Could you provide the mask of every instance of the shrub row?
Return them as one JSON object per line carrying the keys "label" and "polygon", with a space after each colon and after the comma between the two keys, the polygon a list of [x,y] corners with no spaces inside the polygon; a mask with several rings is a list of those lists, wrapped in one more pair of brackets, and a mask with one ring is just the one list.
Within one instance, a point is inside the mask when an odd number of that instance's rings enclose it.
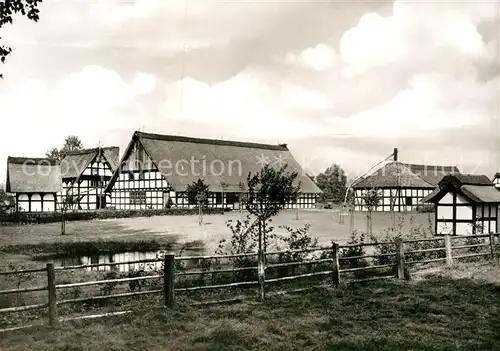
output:
{"label": "shrub row", "polygon": [[[198,209],[194,208],[168,208],[170,209],[154,210],[150,209],[138,210],[105,210],[70,212],[65,213],[65,221],[75,221],[101,219],[130,218],[137,217],[165,216],[168,215],[198,215]],[[12,213],[0,215],[0,222],[9,223],[46,223],[61,222],[61,212],[43,213],[32,213],[14,212]],[[218,214],[223,214],[225,210],[218,208],[207,208],[203,210],[203,214],[207,215]]]}

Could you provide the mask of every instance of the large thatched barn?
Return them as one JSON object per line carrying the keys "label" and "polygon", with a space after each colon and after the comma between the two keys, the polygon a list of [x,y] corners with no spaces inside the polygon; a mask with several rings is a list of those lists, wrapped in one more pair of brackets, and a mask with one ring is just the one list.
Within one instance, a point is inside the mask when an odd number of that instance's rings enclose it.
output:
{"label": "large thatched barn", "polygon": [[209,206],[239,208],[239,194],[246,192],[246,183],[248,172],[257,173],[266,164],[279,166],[287,163],[289,171],[298,171],[301,184],[301,195],[297,204],[290,204],[289,207],[310,208],[315,206],[316,198],[321,191],[305,173],[290,152],[285,144],[273,145],[221,140],[203,139],[180,136],[163,135],[135,132],[123,156],[119,167],[108,184],[106,191],[111,194],[111,205],[117,209],[159,209],[167,207],[171,204],[174,207],[191,207],[197,205],[189,202],[186,192],[187,186],[201,178],[209,187]]}
{"label": "large thatched barn", "polygon": [[387,164],[373,173],[356,181],[352,186],[354,193],[355,211],[364,211],[368,210],[365,201],[365,195],[371,190],[375,189],[379,195],[379,205],[372,210],[376,211],[391,211],[393,208],[395,212],[414,211],[418,205],[423,204],[422,199],[431,193],[437,186],[444,176],[451,174],[459,174],[458,168],[453,166],[422,165],[403,163],[398,161],[396,152],[394,161]]}
{"label": "large thatched barn", "polygon": [[52,212],[56,210],[58,201],[56,200],[62,189],[60,165],[56,162],[43,158],[8,157],[7,164],[6,192],[14,194],[16,202],[16,211],[25,212]]}

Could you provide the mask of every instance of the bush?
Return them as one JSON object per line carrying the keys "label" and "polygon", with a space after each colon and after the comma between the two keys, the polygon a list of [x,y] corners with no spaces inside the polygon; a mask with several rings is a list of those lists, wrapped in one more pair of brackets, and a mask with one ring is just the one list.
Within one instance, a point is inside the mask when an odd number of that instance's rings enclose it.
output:
{"label": "bush", "polygon": [[420,204],[416,206],[416,212],[421,213],[431,213],[435,212],[435,206],[432,204]]}
{"label": "bush", "polygon": [[[70,212],[65,213],[65,221],[73,221],[103,219],[128,218],[141,217],[163,216],[170,215],[198,215],[198,209],[182,208],[166,208],[168,209],[156,210],[151,209],[137,210],[119,210],[119,211],[108,209],[92,211]],[[0,222],[11,223],[39,223],[49,223],[60,222],[62,215],[60,212],[44,213],[31,213],[15,212],[13,213],[0,215]],[[224,210],[219,208],[208,208],[204,210],[204,215],[217,214],[223,214]]]}

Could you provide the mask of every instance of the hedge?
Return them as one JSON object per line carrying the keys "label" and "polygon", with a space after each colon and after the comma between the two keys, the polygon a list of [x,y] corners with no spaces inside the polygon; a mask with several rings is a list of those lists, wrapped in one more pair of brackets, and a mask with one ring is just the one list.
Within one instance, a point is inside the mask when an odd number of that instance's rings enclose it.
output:
{"label": "hedge", "polygon": [[[150,209],[138,210],[104,210],[91,211],[69,212],[65,213],[65,221],[75,221],[101,219],[131,218],[138,217],[164,216],[173,215],[198,215],[198,208],[169,208],[171,209],[154,210]],[[61,222],[61,212],[41,213],[31,213],[15,212],[8,214],[0,214],[0,222],[7,223],[48,223]],[[214,208],[207,208],[202,211],[204,215],[222,214],[228,209]]]}

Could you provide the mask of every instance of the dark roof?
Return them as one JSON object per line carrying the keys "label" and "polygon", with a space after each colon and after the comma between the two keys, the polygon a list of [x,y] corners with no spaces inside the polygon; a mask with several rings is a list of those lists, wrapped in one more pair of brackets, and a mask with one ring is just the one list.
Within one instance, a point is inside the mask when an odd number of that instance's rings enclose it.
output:
{"label": "dark roof", "polygon": [[458,168],[454,166],[446,166],[430,165],[408,164],[404,164],[415,174],[430,184],[437,186],[443,177],[448,174],[460,174]]}
{"label": "dark roof", "polygon": [[[188,185],[200,178],[204,179],[205,184],[209,185],[211,191],[242,192],[241,183],[246,184],[248,174],[259,172],[263,166],[258,161],[262,156],[273,164],[279,159],[286,163],[288,171],[297,171],[299,174],[298,178],[301,183],[301,191],[305,193],[321,193],[321,191],[305,173],[285,145],[274,145],[234,141],[206,139],[181,136],[163,135],[135,132],[123,156],[121,163],[122,165],[130,153],[134,144],[139,142],[175,191],[185,191]],[[189,164],[180,171],[176,172],[175,166],[180,159],[188,162],[193,159],[208,165],[203,175],[196,172],[189,172]],[[120,168],[115,173],[106,190],[109,191],[120,172]],[[227,186],[222,189],[221,182],[225,182]],[[209,168],[213,164],[213,171]],[[224,170],[220,175],[223,166]]]}
{"label": "dark roof", "polygon": [[7,162],[7,171],[6,192],[11,193],[33,193],[37,192],[46,193],[62,192],[62,181],[61,177],[60,166],[57,162],[42,158],[16,157],[8,157]]}
{"label": "dark roof", "polygon": [[448,174],[459,174],[458,167],[448,166],[422,165],[397,162],[390,162],[373,173],[356,181],[352,187],[355,189],[399,187],[412,188],[435,188],[441,179]]}
{"label": "dark roof", "polygon": [[249,142],[233,141],[214,139],[197,138],[182,136],[166,135],[146,133],[137,131],[134,134],[141,138],[143,138],[161,141],[166,141],[188,143],[203,144],[208,145],[229,146],[251,148],[264,149],[269,150],[288,151],[287,144],[283,144],[275,145]]}
{"label": "dark roof", "polygon": [[500,173],[498,172],[494,174],[496,175],[493,176],[493,180],[494,179],[500,178]]}
{"label": "dark roof", "polygon": [[431,202],[436,203],[447,193],[452,189],[457,189],[474,202],[496,203],[496,202],[500,203],[500,193],[486,175],[482,175],[460,174],[446,175],[439,184],[439,187],[437,188],[421,201],[424,202]]}
{"label": "dark roof", "polygon": [[[68,152],[61,162],[61,170],[62,178],[78,178],[88,166],[97,156],[99,152],[100,148],[93,148],[91,149],[87,149]],[[110,165],[112,172],[117,171],[119,160],[119,147],[114,146],[112,147],[105,147],[101,148],[103,154]]]}
{"label": "dark roof", "polygon": [[447,175],[439,182],[439,187],[445,187],[448,183],[453,181],[457,182],[461,185],[480,185],[489,186],[493,185],[492,181],[485,175],[461,174],[455,174],[451,175]]}
{"label": "dark roof", "polygon": [[500,203],[500,193],[497,189],[492,186],[472,185],[463,185],[460,190],[468,197],[475,202],[494,203]]}

